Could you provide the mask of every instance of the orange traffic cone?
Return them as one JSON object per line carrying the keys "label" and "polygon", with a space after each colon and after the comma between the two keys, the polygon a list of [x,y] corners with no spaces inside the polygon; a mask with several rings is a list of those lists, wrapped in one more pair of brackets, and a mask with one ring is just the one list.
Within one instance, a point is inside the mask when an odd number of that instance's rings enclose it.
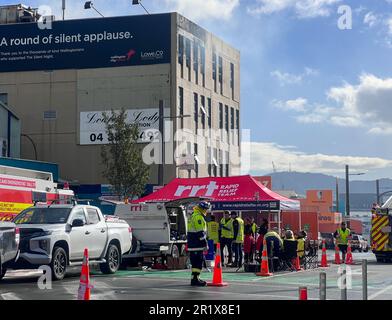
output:
{"label": "orange traffic cone", "polygon": [[334,263],[337,264],[341,264],[340,255],[339,247],[338,246],[336,242],[335,247],[335,259]]}
{"label": "orange traffic cone", "polygon": [[272,276],[273,274],[269,272],[268,256],[267,249],[267,245],[265,237],[263,240],[263,241],[262,261],[261,262],[261,269],[259,273],[256,273],[257,276]]}
{"label": "orange traffic cone", "polygon": [[80,283],[78,291],[78,300],[90,300],[90,288],[91,290],[89,275],[89,265],[88,250],[89,249],[85,248],[81,274],[80,279]]}
{"label": "orange traffic cone", "polygon": [[307,289],[307,287],[300,287],[299,290],[299,300],[308,300]]}
{"label": "orange traffic cone", "polygon": [[293,265],[296,271],[300,271],[302,270],[300,264],[300,260],[298,255],[297,253],[297,257],[293,259]]}
{"label": "orange traffic cone", "polygon": [[346,262],[344,262],[348,265],[352,265],[353,263],[353,259],[351,247],[350,241],[348,241],[348,245],[346,257]]}
{"label": "orange traffic cone", "polygon": [[327,260],[326,247],[325,240],[323,240],[322,245],[322,255],[321,264],[318,266],[323,267],[329,267]]}
{"label": "orange traffic cone", "polygon": [[222,266],[220,252],[220,243],[217,243],[217,247],[215,259],[214,270],[213,277],[213,281],[211,282],[207,282],[207,285],[210,286],[221,287],[226,286],[229,284],[224,282],[223,283],[222,270]]}

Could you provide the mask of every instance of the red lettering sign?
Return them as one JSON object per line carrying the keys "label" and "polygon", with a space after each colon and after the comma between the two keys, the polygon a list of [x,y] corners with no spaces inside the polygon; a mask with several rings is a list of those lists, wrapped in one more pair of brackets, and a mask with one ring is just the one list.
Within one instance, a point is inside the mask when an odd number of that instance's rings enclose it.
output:
{"label": "red lettering sign", "polygon": [[9,178],[6,178],[0,177],[0,185],[10,186],[15,187],[29,188],[34,189],[36,188],[36,184],[35,181],[21,180]]}

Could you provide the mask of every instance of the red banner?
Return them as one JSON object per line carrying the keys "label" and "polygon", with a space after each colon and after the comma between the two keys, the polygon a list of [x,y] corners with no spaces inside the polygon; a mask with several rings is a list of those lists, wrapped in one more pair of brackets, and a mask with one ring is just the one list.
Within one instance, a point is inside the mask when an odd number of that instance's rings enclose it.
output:
{"label": "red banner", "polygon": [[23,180],[8,178],[6,178],[0,177],[0,185],[10,186],[15,187],[29,188],[34,189],[36,188],[36,183],[35,181]]}

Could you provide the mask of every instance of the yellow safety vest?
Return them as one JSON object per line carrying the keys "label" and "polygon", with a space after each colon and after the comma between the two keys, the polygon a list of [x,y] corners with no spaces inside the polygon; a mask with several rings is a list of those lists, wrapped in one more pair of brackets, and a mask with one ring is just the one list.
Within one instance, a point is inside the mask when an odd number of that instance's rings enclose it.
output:
{"label": "yellow safety vest", "polygon": [[238,231],[236,239],[233,241],[236,243],[243,243],[244,241],[244,222],[242,218],[238,217],[236,219],[238,222]]}
{"label": "yellow safety vest", "polygon": [[215,221],[211,221],[207,223],[207,235],[209,240],[213,240],[215,244],[219,242],[219,223]]}
{"label": "yellow safety vest", "polygon": [[340,244],[347,245],[348,243],[348,238],[350,234],[350,229],[346,228],[344,232],[340,227],[337,231],[338,231],[337,243]]}
{"label": "yellow safety vest", "polygon": [[[227,222],[225,219],[226,218],[222,218],[220,223],[221,225],[221,236],[222,238],[233,239],[234,236],[233,231],[233,219],[230,218]],[[224,228],[223,227],[229,228],[229,230],[227,230]]]}
{"label": "yellow safety vest", "polygon": [[257,226],[256,223],[253,223],[251,227],[252,229],[253,234],[255,234],[257,230]]}
{"label": "yellow safety vest", "polygon": [[301,259],[305,254],[305,240],[302,238],[298,239],[297,240],[297,249],[298,255]]}

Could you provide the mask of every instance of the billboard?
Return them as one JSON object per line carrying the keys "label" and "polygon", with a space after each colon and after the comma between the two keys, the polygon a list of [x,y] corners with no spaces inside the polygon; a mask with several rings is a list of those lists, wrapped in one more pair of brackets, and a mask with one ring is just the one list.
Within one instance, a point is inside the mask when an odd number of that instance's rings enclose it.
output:
{"label": "billboard", "polygon": [[155,15],[133,16],[76,20],[55,21],[48,25],[49,29],[44,29],[37,23],[25,23],[4,25],[0,25],[0,72],[70,69],[79,69],[113,67],[170,63],[170,30],[170,14],[159,14]]}
{"label": "billboard", "polygon": [[[94,111],[80,112],[80,145],[87,145],[108,144],[108,138],[106,132],[106,126],[104,122],[103,113],[111,114],[111,110],[105,111]],[[159,112],[158,108],[152,108],[150,109],[137,109],[127,110],[127,123],[136,123],[139,127],[139,136],[138,143],[146,143],[158,140],[160,135],[159,130]],[[169,115],[169,109],[164,110],[165,115]]]}

